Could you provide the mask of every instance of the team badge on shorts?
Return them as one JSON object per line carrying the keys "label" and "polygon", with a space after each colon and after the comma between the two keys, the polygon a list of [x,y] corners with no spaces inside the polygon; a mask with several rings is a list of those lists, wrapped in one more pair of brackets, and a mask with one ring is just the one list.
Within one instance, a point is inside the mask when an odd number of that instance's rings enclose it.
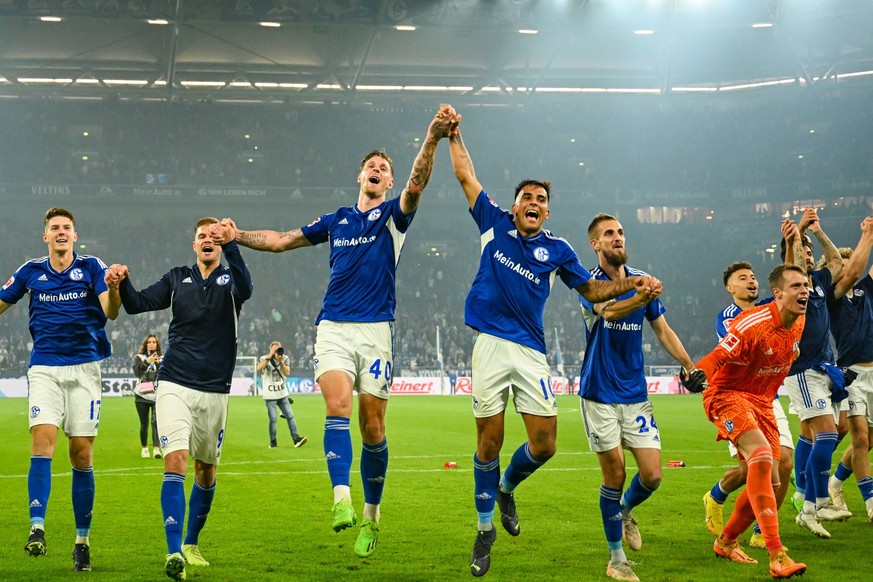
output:
{"label": "team badge on shorts", "polygon": [[34,405],[31,409],[30,414],[31,418],[35,418],[39,415],[41,411],[39,407]]}
{"label": "team badge on shorts", "polygon": [[479,409],[479,403],[477,399],[478,398],[472,397],[472,403],[474,411]]}
{"label": "team badge on shorts", "polygon": [[169,443],[169,439],[165,436],[161,436],[160,439],[160,443],[161,449],[165,449]]}
{"label": "team badge on shorts", "polygon": [[593,433],[590,435],[591,441],[595,444],[599,444],[600,440],[600,436],[595,433]]}
{"label": "team badge on shorts", "polygon": [[730,420],[726,420],[724,426],[728,433],[732,432],[734,428],[734,423]]}
{"label": "team badge on shorts", "polygon": [[818,399],[816,402],[816,408],[820,409],[822,410],[826,408],[827,404],[825,400],[823,399]]}
{"label": "team badge on shorts", "polygon": [[82,270],[80,268],[76,268],[71,271],[69,275],[69,278],[74,281],[80,281],[84,278],[84,274]]}

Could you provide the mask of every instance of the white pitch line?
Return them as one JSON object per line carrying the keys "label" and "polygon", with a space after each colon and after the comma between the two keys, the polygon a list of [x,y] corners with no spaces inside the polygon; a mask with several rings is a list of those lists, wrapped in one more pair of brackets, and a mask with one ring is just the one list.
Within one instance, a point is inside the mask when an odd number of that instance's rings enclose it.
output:
{"label": "white pitch line", "polygon": [[[315,475],[322,474],[326,471],[322,468],[317,470],[287,471],[235,471],[219,470],[220,474],[225,476],[268,475]],[[150,471],[154,471],[156,476],[162,472],[161,468],[154,467],[150,468],[131,467],[129,468],[119,468],[95,471],[97,476],[118,476],[122,477],[135,476],[140,476]],[[428,469],[401,469],[391,468],[390,473],[417,473],[456,472],[470,473],[472,469],[459,468],[453,469],[438,468]],[[546,471],[563,472],[577,472],[600,471],[598,466],[592,467],[548,467]],[[680,469],[699,470],[725,469],[735,466],[727,463],[727,465],[704,465],[683,467]],[[269,461],[255,462],[246,462],[228,463],[218,467],[259,464],[263,465],[276,463],[278,461]],[[26,474],[19,475],[0,475],[0,479],[19,479],[28,478]],[[72,473],[52,473],[53,477],[69,477]],[[444,456],[429,456],[413,458],[444,458]],[[304,462],[305,460],[282,461],[285,462]],[[315,461],[322,462],[322,458]]]}

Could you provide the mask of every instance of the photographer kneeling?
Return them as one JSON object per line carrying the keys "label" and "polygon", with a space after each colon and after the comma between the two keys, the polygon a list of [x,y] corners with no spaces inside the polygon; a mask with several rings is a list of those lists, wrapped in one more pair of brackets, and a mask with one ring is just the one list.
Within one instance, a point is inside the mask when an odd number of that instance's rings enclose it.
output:
{"label": "photographer kneeling", "polygon": [[270,448],[277,448],[277,407],[281,410],[288,423],[295,449],[307,443],[307,437],[298,435],[296,422],[294,418],[286,386],[286,379],[290,372],[289,361],[280,342],[275,341],[270,344],[270,354],[261,357],[257,365],[257,370],[261,373],[262,387],[262,395],[265,401],[268,413],[269,423]]}

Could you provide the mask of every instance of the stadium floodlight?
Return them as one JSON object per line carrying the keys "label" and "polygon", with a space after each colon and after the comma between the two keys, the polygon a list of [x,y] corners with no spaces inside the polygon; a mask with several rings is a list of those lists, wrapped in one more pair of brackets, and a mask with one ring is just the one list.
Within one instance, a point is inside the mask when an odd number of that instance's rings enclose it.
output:
{"label": "stadium floodlight", "polygon": [[259,25],[263,27],[273,28],[277,28],[281,27],[281,23],[277,22],[265,21],[261,22],[259,22]]}
{"label": "stadium floodlight", "polygon": [[537,35],[539,30],[535,29],[519,29],[518,32],[519,34],[532,35]]}
{"label": "stadium floodlight", "polygon": [[148,80],[126,79],[103,79],[103,83],[107,85],[134,86],[142,86],[148,84]]}
{"label": "stadium floodlight", "polygon": [[867,71],[862,71],[850,73],[841,73],[836,76],[838,80],[845,78],[873,75],[873,70],[869,70]]}
{"label": "stadium floodlight", "polygon": [[223,81],[182,81],[180,84],[185,87],[223,87],[227,84]]}
{"label": "stadium floodlight", "polygon": [[149,24],[156,25],[168,25],[169,21],[165,19],[160,18],[158,19],[147,19],[147,23]]}
{"label": "stadium floodlight", "polygon": [[398,91],[404,88],[400,85],[359,85],[355,88],[360,91]]}
{"label": "stadium floodlight", "polygon": [[641,36],[643,36],[654,35],[655,31],[651,29],[637,29],[632,32],[636,35]]}
{"label": "stadium floodlight", "polygon": [[69,78],[44,78],[36,77],[32,78],[28,77],[20,77],[16,80],[20,83],[25,84],[68,84],[73,82],[73,79]]}
{"label": "stadium floodlight", "polygon": [[410,25],[397,25],[396,27],[395,25],[395,30],[400,31],[415,31],[417,27]]}
{"label": "stadium floodlight", "polygon": [[759,23],[754,23],[752,24],[752,28],[771,28],[775,25],[771,22],[757,22]]}
{"label": "stadium floodlight", "polygon": [[61,17],[53,16],[41,16],[40,15],[39,20],[43,22],[60,22],[63,20]]}

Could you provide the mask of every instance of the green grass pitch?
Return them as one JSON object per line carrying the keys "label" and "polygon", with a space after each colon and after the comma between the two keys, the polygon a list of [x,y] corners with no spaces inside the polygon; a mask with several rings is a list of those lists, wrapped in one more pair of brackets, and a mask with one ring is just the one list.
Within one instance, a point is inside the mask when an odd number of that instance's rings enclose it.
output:
{"label": "green grass pitch", "polygon": [[[280,418],[278,449],[269,449],[265,406],[260,398],[232,398],[214,508],[199,542],[210,567],[188,569],[188,580],[210,581],[275,580],[471,580],[467,563],[476,533],[471,460],[475,445],[475,429],[468,397],[393,397],[388,408],[389,470],[383,502],[379,547],[371,558],[361,560],[352,554],[357,528],[336,534],[330,527],[332,498],[321,445],[324,416],[322,399],[316,395],[295,397],[294,412],[308,445],[295,450]],[[70,555],[74,539],[66,440],[62,435],[53,465],[54,477],[47,518],[48,555],[34,560],[23,552],[28,530],[26,482],[30,447],[25,399],[0,399],[0,516],[0,580],[52,580],[76,576],[97,580],[162,580],[166,550],[159,502],[162,462],[139,457],[138,425],[132,398],[107,398],[102,407],[100,433],[95,446],[96,503],[91,534],[93,573],[73,574]],[[743,566],[714,558],[711,536],[704,526],[701,498],[732,462],[723,443],[716,443],[697,396],[653,397],[663,444],[664,480],[658,492],[635,512],[644,538],[641,551],[629,554],[642,581],[769,580],[764,550],[747,549],[760,563]],[[523,534],[513,539],[500,529],[492,554],[490,580],[604,580],[608,556],[598,508],[599,469],[583,435],[577,396],[559,396],[558,455],[519,487],[516,496]],[[853,478],[846,485],[846,499],[855,515],[849,522],[827,525],[834,537],[824,541],[795,526],[793,510],[787,502],[780,512],[781,536],[791,555],[809,565],[805,580],[868,580],[872,561],[868,555],[873,527],[865,517],[861,498]],[[520,418],[508,413],[503,465],[525,436]],[[359,515],[363,502],[356,460],[352,475],[353,496]],[[686,468],[666,468],[667,460],[685,460]],[[357,457],[360,446],[359,432],[352,430]],[[446,461],[457,461],[457,469],[444,469]]]}

